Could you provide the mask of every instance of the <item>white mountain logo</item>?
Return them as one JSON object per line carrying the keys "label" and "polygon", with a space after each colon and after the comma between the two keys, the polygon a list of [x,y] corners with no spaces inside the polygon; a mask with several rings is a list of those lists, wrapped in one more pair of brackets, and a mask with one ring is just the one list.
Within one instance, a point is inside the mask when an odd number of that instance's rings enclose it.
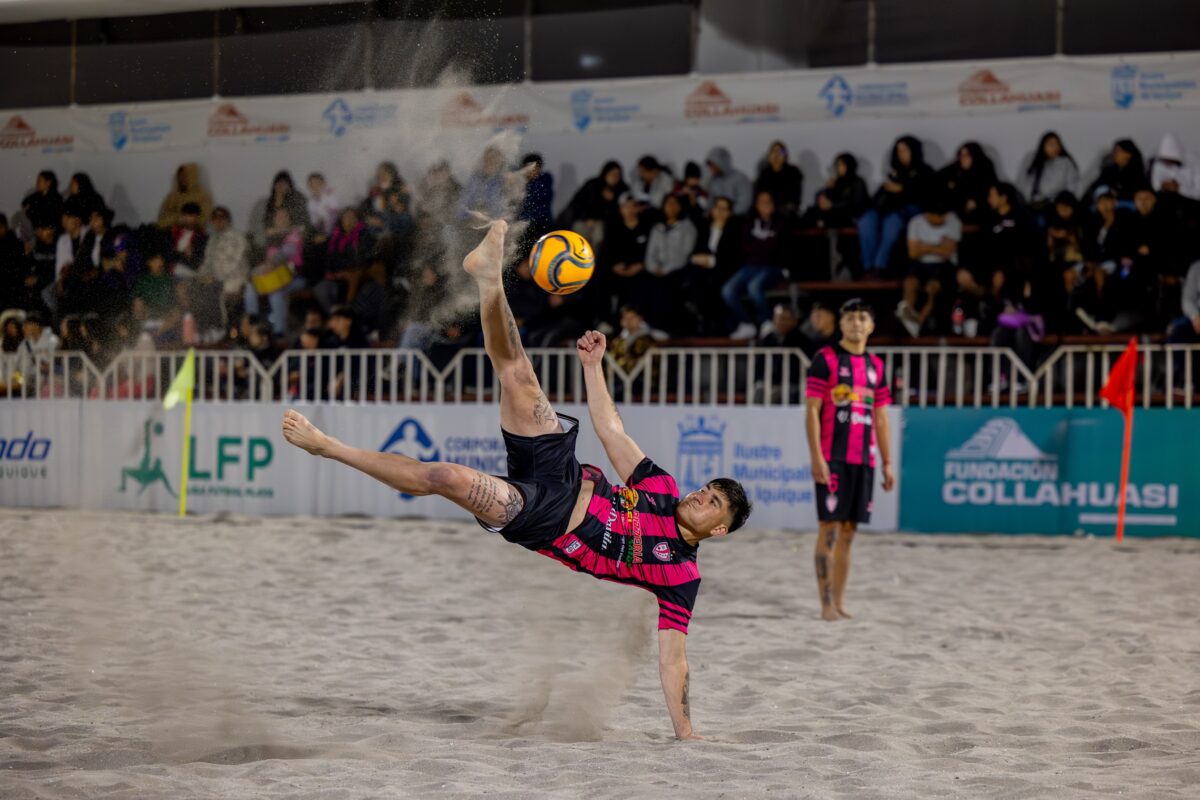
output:
{"label": "white mountain logo", "polygon": [[1043,452],[1028,438],[1014,419],[1001,417],[991,419],[960,447],[947,452],[946,458],[957,460],[1011,460],[1052,461],[1057,460],[1057,456]]}

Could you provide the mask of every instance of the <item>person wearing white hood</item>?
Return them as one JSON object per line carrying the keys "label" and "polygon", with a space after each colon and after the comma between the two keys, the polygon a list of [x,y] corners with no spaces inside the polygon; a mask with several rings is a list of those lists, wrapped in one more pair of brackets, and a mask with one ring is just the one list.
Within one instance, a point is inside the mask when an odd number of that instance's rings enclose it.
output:
{"label": "person wearing white hood", "polygon": [[1172,133],[1166,133],[1163,138],[1155,155],[1151,160],[1150,173],[1151,185],[1156,192],[1165,191],[1175,193],[1192,200],[1200,200],[1200,158],[1184,150],[1177,138]]}
{"label": "person wearing white hood", "polygon": [[707,153],[706,162],[710,175],[706,188],[710,197],[729,197],[732,201],[735,215],[744,215],[749,211],[754,201],[753,183],[748,176],[733,167],[732,158],[727,147],[714,147]]}

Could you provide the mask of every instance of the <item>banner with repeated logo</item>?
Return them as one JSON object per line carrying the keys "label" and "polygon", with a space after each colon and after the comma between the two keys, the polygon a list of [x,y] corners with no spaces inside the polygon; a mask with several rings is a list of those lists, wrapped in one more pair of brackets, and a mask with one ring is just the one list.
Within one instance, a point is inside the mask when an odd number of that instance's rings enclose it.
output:
{"label": "banner with repeated logo", "polygon": [[[910,531],[1069,534],[1081,532],[1110,537],[1115,531],[1123,422],[1119,414],[1109,409],[994,409],[906,409],[900,527]],[[1153,409],[1135,411],[1127,506],[1127,531],[1134,536],[1200,536],[1200,478],[1192,465],[1200,446],[1200,427],[1190,423],[1190,411]]]}
{"label": "banner with repeated logo", "polygon": [[80,402],[71,400],[5,401],[0,406],[0,506],[71,507],[80,505],[79,483],[80,441]]}

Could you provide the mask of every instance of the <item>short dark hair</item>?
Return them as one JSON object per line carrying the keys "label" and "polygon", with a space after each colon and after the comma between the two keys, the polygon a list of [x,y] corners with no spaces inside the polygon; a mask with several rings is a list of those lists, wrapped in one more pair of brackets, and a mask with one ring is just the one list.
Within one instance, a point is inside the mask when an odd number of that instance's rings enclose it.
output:
{"label": "short dark hair", "polygon": [[871,305],[860,298],[855,297],[849,299],[843,303],[839,310],[839,316],[854,312],[863,312],[869,314],[874,320],[875,316],[874,308]]}
{"label": "short dark hair", "polygon": [[527,154],[522,158],[521,165],[523,166],[527,166],[531,164],[535,164],[540,168],[544,166],[544,161],[543,157],[540,153],[532,152]]}
{"label": "short dark hair", "polygon": [[633,313],[644,319],[645,315],[639,306],[632,304],[626,304],[620,307],[620,313],[622,316],[627,313]]}
{"label": "short dark hair", "polygon": [[355,315],[353,310],[349,304],[339,304],[331,307],[329,314],[329,318],[341,317],[349,320],[353,322],[355,319]]}
{"label": "short dark hair", "polygon": [[729,532],[734,532],[743,526],[753,510],[753,506],[746,493],[744,488],[738,481],[728,478],[718,478],[710,481],[707,485],[720,491],[725,497],[728,503],[731,516],[731,521],[729,525]]}
{"label": "short dark hair", "polygon": [[637,167],[650,170],[659,170],[663,168],[654,155],[645,155],[639,159]]}

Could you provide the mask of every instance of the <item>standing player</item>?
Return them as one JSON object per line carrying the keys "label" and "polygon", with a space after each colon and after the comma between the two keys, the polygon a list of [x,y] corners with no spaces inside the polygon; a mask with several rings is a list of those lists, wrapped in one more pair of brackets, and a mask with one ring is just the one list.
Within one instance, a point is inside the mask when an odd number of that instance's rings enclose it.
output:
{"label": "standing player", "polygon": [[851,546],[859,523],[870,523],[875,461],[874,448],[877,442],[882,460],[884,491],[891,491],[894,484],[889,423],[885,407],[892,402],[882,360],[866,352],[867,339],[874,329],[874,313],[870,306],[857,298],[846,301],[840,309],[841,341],[816,352],[807,378],[807,410],[806,427],[814,479],[819,526],[815,557],[815,566],[823,619],[829,622],[850,617],[843,599],[851,562]]}
{"label": "standing player", "polygon": [[352,448],[324,434],[293,409],[284,413],[283,432],[287,441],[315,455],[339,461],[411,496],[437,494],[473,513],[482,526],[514,542],[595,577],[647,589],[658,598],[659,675],[676,737],[695,740],[691,724],[685,639],[700,581],[696,557],[700,540],[723,536],[743,526],[751,507],[739,482],[718,478],[680,500],[675,480],[646,456],[626,432],[603,377],[604,336],[592,330],[578,340],[591,420],[605,451],[625,486],[611,485],[598,467],[580,465],[574,454],[579,420],[554,412],[520,343],[517,327],[502,288],[502,263],[506,222],[494,222],[482,242],[463,262],[479,288],[485,347],[501,383],[500,421],[507,452],[507,479],[451,463],[424,463],[399,455]]}

